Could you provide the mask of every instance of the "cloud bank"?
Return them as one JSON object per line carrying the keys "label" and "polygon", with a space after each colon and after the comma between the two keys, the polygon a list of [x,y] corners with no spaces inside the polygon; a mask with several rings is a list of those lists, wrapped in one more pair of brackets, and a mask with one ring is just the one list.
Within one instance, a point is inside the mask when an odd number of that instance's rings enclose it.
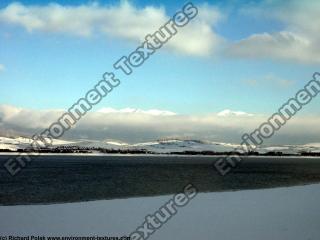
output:
{"label": "cloud bank", "polygon": [[308,64],[318,64],[320,61],[320,38],[318,33],[320,29],[320,22],[319,18],[320,10],[320,1],[301,1],[297,0],[283,1],[263,1],[258,4],[254,4],[240,10],[244,14],[242,15],[258,18],[263,18],[267,20],[275,20],[283,24],[284,28],[282,31],[269,33],[260,33],[254,34],[242,40],[231,45],[231,47],[226,51],[232,56],[256,59],[266,58]]}
{"label": "cloud bank", "polygon": [[[103,6],[96,3],[76,6],[65,6],[54,3],[43,6],[29,6],[18,3],[12,3],[0,10],[0,22],[14,25],[22,27],[31,33],[36,31],[49,33],[53,33],[73,35],[83,37],[89,37],[93,35],[100,34],[136,42],[141,42],[146,35],[155,31],[167,22],[170,18],[163,7],[157,7],[149,6],[142,8],[137,8],[127,1],[123,1],[118,5]],[[213,52],[221,42],[223,40],[213,31],[213,27],[222,17],[221,13],[215,8],[209,5],[199,6],[199,12],[197,18],[193,20],[190,24],[180,31],[178,35],[168,42],[168,49],[172,50],[179,53],[190,55],[203,56]]]}
{"label": "cloud bank", "polygon": [[[212,113],[204,115],[183,115],[167,111],[159,110],[155,109],[151,110],[145,110],[129,108],[123,109],[103,108],[95,112],[90,112],[73,128],[67,132],[63,138],[70,139],[81,139],[85,138],[94,140],[113,139],[134,143],[169,137],[186,138],[224,142],[239,143],[241,135],[247,132],[251,132],[270,116],[248,113],[240,111],[225,110],[218,113]],[[4,105],[0,105],[0,134],[4,136],[26,135],[30,136],[46,128],[58,118],[64,112],[61,110],[36,110],[20,108],[14,106]],[[292,144],[297,143],[307,143],[319,141],[320,127],[318,123],[319,117],[296,117],[292,120],[273,137],[270,143]]]}
{"label": "cloud bank", "polygon": [[[272,59],[307,64],[318,64],[320,60],[320,38],[318,33],[320,29],[320,21],[318,17],[320,13],[320,1],[303,1],[295,0],[281,1],[277,0],[273,1],[266,0],[256,3],[244,4],[242,8],[234,10],[247,17],[279,22],[284,26],[281,31],[275,32],[253,33],[248,37],[236,42],[226,39],[217,33],[216,28],[221,21],[227,19],[227,12],[208,4],[198,5],[199,13],[195,19],[167,44],[166,49],[182,54],[193,56],[213,56],[221,53],[229,57],[235,57],[249,59]],[[153,32],[165,23],[170,18],[163,7],[147,6],[140,9],[127,1],[123,1],[117,5],[102,5],[95,3],[75,6],[61,5],[54,3],[46,5],[25,5],[21,3],[12,3],[0,10],[0,23],[9,24],[22,27],[29,32],[42,32],[54,34],[64,34],[83,37],[88,37],[99,34],[135,42],[141,42],[145,35]]]}

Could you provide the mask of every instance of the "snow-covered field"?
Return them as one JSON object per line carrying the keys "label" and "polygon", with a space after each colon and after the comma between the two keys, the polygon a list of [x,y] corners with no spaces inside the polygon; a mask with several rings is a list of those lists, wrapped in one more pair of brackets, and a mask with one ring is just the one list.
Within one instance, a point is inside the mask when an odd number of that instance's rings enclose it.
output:
{"label": "snow-covered field", "polygon": [[[196,239],[207,240],[215,239],[221,240],[320,240],[320,184],[313,185],[271,189],[216,193],[202,193],[195,197],[187,206],[179,209],[178,213],[166,224],[153,235],[149,239],[160,240],[192,240]],[[80,236],[98,235],[103,236],[118,236],[131,232],[144,221],[145,215],[153,213],[169,200],[173,196],[163,196],[159,197],[136,198],[116,200],[50,205],[18,206],[0,207],[0,235],[9,235]]]}

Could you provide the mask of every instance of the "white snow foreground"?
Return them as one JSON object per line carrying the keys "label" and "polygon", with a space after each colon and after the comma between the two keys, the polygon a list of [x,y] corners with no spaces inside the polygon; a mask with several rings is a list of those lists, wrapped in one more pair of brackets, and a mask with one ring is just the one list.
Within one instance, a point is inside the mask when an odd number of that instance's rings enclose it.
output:
{"label": "white snow foreground", "polygon": [[[320,200],[320,184],[313,185],[260,190],[250,190],[233,192],[211,193],[201,193],[196,196],[189,205],[180,209],[177,215],[173,216],[169,221],[150,238],[154,240],[173,239],[192,240],[196,239],[209,240],[215,239],[224,240],[282,240],[286,239],[295,240],[308,239],[313,240],[320,239],[320,230],[319,226],[320,218],[319,204]],[[13,206],[5,207],[0,207],[0,232],[2,236],[10,235],[19,236],[120,236],[132,232],[140,225],[146,215],[154,213],[173,196],[162,196],[114,200],[110,200],[50,205]]]}

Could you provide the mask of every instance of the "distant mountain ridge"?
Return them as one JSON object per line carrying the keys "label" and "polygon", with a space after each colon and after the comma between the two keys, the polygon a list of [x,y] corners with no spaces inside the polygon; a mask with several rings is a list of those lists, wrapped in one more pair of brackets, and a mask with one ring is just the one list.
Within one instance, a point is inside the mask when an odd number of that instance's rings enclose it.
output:
{"label": "distant mountain ridge", "polygon": [[[172,153],[195,152],[215,152],[219,153],[226,152],[232,152],[239,146],[236,144],[199,140],[185,139],[178,139],[170,138],[168,139],[162,139],[150,142],[145,142],[132,144],[110,139],[102,141],[92,140],[66,140],[54,139],[51,148],[81,149],[98,150],[96,149],[129,151],[138,151],[142,150],[147,152],[158,153]],[[320,143],[308,143],[310,144],[298,145],[283,145],[261,146],[255,151],[262,154],[270,152],[276,152],[286,154],[298,154],[302,152],[315,153],[320,153]],[[13,151],[23,151],[31,148],[32,139],[27,137],[20,137],[0,137],[0,149],[2,152],[6,150]]]}

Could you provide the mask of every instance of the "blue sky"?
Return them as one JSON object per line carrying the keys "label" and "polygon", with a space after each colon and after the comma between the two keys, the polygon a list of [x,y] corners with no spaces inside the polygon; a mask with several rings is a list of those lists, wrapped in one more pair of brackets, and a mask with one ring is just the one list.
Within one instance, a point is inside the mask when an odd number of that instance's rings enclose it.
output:
{"label": "blue sky", "polygon": [[[214,39],[219,39],[211,42],[209,50],[206,54],[199,46],[199,54],[189,54],[180,49],[177,43],[159,50],[130,76],[117,73],[122,82],[120,87],[98,105],[95,109],[108,108],[121,109],[125,108],[150,109],[160,109],[186,115],[200,115],[220,112],[226,109],[257,114],[269,114],[275,111],[290,97],[309,80],[314,72],[319,70],[318,37],[305,18],[317,16],[320,5],[310,1],[305,1],[305,7],[298,1],[214,1],[192,1],[200,10],[195,25],[186,26],[197,35],[197,29],[192,27],[209,27],[210,33],[199,33],[198,40],[204,41]],[[142,32],[146,23],[148,29],[159,24],[156,18],[141,20],[139,14],[143,15],[146,8],[153,7],[156,13],[168,19],[184,5],[184,1],[131,1],[127,2],[111,1],[83,1],[79,0],[65,1],[54,1],[62,9],[69,9],[70,13],[62,18],[61,29],[50,25],[50,17],[43,16],[52,5],[52,1],[26,0],[15,3],[5,0],[0,2],[0,90],[0,104],[35,110],[56,109],[67,109],[99,81],[103,72],[113,70],[112,66],[122,55],[127,55],[137,47],[140,41],[124,33],[117,33],[113,25],[109,27],[110,19],[96,23],[88,23],[80,18],[79,22],[89,29],[97,27],[89,24],[97,24],[106,28],[108,33],[94,30],[84,37],[75,27],[63,28],[64,23],[72,25],[78,21],[73,15],[79,6],[83,6],[88,15],[95,16],[97,8],[107,10],[114,7],[115,17],[114,22],[120,22],[127,17],[116,14],[127,3],[136,13],[133,22],[137,21],[135,27]],[[318,115],[320,99],[315,99],[302,113],[308,115]],[[41,21],[41,27],[34,26],[35,19]],[[12,6],[18,6],[19,11],[9,11]],[[183,44],[188,48],[188,39],[182,39]],[[207,11],[205,16],[200,14],[203,9]],[[130,30],[130,20],[126,23]]]}

